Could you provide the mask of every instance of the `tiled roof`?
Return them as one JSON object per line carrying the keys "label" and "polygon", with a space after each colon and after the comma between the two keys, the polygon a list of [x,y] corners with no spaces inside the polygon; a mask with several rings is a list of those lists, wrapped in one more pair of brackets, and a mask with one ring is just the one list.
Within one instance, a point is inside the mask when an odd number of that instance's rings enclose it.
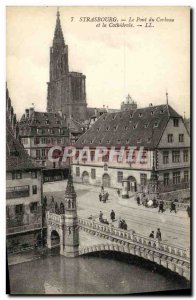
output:
{"label": "tiled roof", "polygon": [[165,105],[161,105],[157,106],[152,106],[135,110],[124,111],[116,113],[110,113],[104,114],[98,118],[98,119],[86,133],[79,138],[75,145],[79,148],[86,146],[92,147],[97,146],[104,146],[108,147],[113,146],[141,146],[145,147],[149,149],[153,148],[157,146],[165,128],[170,117],[179,118],[181,116],[169,106]]}
{"label": "tiled roof", "polygon": [[30,169],[40,169],[33,161],[24,149],[22,145],[15,137],[8,119],[7,118],[6,131],[6,170],[9,171],[19,170]]}

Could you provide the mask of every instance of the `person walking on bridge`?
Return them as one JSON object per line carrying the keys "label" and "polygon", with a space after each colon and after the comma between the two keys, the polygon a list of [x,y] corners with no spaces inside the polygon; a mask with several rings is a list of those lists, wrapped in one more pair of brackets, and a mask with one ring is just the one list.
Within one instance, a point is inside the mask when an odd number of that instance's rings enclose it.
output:
{"label": "person walking on bridge", "polygon": [[103,219],[103,214],[101,210],[99,216],[99,221],[101,222]]}
{"label": "person walking on bridge", "polygon": [[162,239],[161,237],[161,233],[160,228],[158,228],[156,233],[156,237],[158,240],[159,241],[163,240]]}
{"label": "person walking on bridge", "polygon": [[115,212],[112,210],[110,214],[110,215],[112,222],[115,220]]}

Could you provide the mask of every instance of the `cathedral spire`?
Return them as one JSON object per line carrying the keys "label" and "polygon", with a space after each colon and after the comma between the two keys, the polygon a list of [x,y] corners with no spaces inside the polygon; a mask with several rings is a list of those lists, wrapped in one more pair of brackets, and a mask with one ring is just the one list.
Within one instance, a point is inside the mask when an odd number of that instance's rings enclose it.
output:
{"label": "cathedral spire", "polygon": [[61,29],[60,15],[59,8],[57,11],[56,25],[54,34],[53,43],[53,47],[58,46],[63,46],[64,48],[65,44],[63,34],[62,27]]}

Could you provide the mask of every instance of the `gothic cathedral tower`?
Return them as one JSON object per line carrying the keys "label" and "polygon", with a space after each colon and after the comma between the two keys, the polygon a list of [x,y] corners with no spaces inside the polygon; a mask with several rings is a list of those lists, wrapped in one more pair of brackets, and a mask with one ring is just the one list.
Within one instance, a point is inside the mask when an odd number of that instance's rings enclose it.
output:
{"label": "gothic cathedral tower", "polygon": [[47,112],[61,112],[70,118],[80,121],[87,120],[87,115],[86,90],[85,81],[86,77],[82,73],[74,72],[69,72],[68,57],[68,47],[65,43],[61,26],[60,19],[60,14],[58,10],[57,15],[56,24],[53,41],[52,47],[50,49],[50,81],[48,82],[47,103]]}
{"label": "gothic cathedral tower", "polygon": [[68,179],[67,186],[65,194],[65,207],[64,224],[63,237],[64,241],[63,242],[60,250],[60,254],[65,256],[68,257],[75,257],[79,255],[79,231],[77,215],[76,198],[76,193],[73,184],[73,180],[70,172]]}

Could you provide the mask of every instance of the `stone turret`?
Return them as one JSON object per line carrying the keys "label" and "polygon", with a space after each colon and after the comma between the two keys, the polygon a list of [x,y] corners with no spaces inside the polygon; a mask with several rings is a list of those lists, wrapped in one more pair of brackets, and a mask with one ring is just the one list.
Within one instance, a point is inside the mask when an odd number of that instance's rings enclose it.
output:
{"label": "stone turret", "polygon": [[64,226],[64,232],[63,236],[64,240],[63,246],[60,251],[61,255],[63,255],[67,257],[75,257],[79,255],[79,234],[78,221],[77,214],[76,197],[76,193],[73,184],[72,174],[69,174],[66,191],[65,192],[65,205]]}

